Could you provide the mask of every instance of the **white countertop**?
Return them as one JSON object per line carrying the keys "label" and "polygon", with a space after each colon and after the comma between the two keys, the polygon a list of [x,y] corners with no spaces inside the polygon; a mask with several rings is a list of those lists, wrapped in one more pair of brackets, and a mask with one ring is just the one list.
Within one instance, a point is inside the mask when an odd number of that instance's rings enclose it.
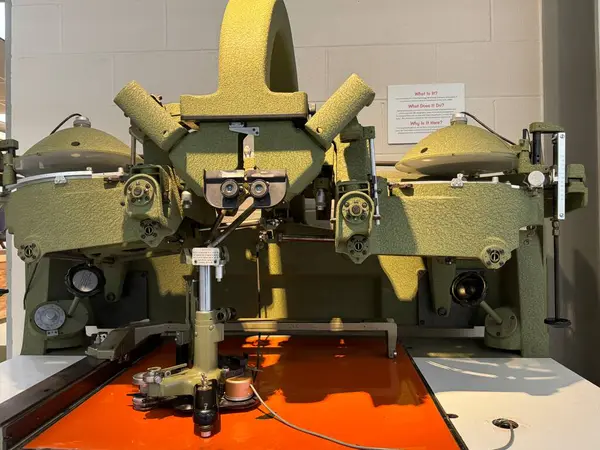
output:
{"label": "white countertop", "polygon": [[84,358],[83,356],[41,356],[19,355],[0,363],[0,404],[49,377],[80,360]]}
{"label": "white countertop", "polygon": [[[469,450],[530,450],[534,449],[555,450],[563,449],[594,450],[600,448],[600,388],[584,379],[550,358],[477,358],[415,357],[415,362],[446,413],[459,415],[452,422]],[[496,427],[491,422],[497,418],[506,418],[517,422],[519,426],[513,432]]]}

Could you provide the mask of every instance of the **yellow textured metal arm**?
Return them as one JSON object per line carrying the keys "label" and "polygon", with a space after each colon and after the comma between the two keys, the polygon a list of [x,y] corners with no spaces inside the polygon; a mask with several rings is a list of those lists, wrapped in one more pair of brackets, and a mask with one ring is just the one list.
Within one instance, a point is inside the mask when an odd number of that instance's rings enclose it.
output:
{"label": "yellow textured metal arm", "polygon": [[115,97],[114,101],[135,124],[146,135],[160,148],[165,151],[169,151],[177,141],[187,134],[187,130],[178,123],[165,108],[160,105],[149,93],[135,81],[131,81]]}
{"label": "yellow textured metal arm", "polygon": [[306,129],[317,141],[323,148],[328,149],[333,140],[352,119],[365,107],[371,104],[375,96],[374,92],[357,74],[352,74],[338,89],[306,124]]}

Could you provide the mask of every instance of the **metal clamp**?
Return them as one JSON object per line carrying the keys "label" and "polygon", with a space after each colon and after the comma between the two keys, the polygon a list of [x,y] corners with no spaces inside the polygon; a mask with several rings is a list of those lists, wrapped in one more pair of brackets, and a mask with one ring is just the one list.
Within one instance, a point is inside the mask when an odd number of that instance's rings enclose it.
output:
{"label": "metal clamp", "polygon": [[259,136],[259,131],[260,131],[259,127],[247,127],[245,123],[243,122],[231,122],[229,125],[229,129],[230,131],[242,134],[250,135]]}
{"label": "metal clamp", "polygon": [[247,127],[245,123],[241,122],[233,122],[229,124],[229,130],[236,133],[245,134],[242,145],[242,155],[244,163],[244,169],[246,170],[253,169],[256,165],[254,157],[255,157],[255,152],[254,137],[259,135],[259,127]]}

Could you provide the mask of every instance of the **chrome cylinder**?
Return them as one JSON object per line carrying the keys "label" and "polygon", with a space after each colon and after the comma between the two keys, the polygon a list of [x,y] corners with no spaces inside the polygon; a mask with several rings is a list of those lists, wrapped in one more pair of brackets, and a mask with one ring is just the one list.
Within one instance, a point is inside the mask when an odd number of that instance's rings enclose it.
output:
{"label": "chrome cylinder", "polygon": [[211,301],[211,266],[199,266],[199,286],[198,301],[197,310],[201,312],[210,312],[212,308]]}

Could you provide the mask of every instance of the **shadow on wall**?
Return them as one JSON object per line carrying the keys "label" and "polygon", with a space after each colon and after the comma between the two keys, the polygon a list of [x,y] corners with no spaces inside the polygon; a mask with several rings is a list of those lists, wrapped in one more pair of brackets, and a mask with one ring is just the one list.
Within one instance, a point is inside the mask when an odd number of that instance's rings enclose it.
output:
{"label": "shadow on wall", "polygon": [[597,14],[595,0],[547,0],[542,3],[543,10],[544,112],[545,120],[562,125],[566,130],[568,142],[567,153],[567,163],[580,163],[585,165],[589,195],[588,207],[571,213],[561,227],[561,276],[563,280],[563,314],[574,323],[571,329],[561,330],[551,330],[551,356],[600,386],[600,361],[597,356],[597,343],[600,339],[598,285],[598,271],[600,267],[600,237],[598,185],[598,162],[597,60],[596,47],[598,38],[595,25]]}
{"label": "shadow on wall", "polygon": [[[572,327],[565,329],[550,329],[551,346],[553,354],[557,356],[563,364],[585,377],[596,384],[600,385],[600,358],[589,356],[596,351],[598,342],[600,342],[600,327],[598,323],[600,319],[600,310],[597,273],[595,268],[581,251],[575,250],[573,256],[574,277],[572,282],[563,271],[561,275],[563,285],[562,302],[562,315],[571,319]],[[583,290],[584,286],[590,290]],[[549,266],[554,262],[549,261]]]}

